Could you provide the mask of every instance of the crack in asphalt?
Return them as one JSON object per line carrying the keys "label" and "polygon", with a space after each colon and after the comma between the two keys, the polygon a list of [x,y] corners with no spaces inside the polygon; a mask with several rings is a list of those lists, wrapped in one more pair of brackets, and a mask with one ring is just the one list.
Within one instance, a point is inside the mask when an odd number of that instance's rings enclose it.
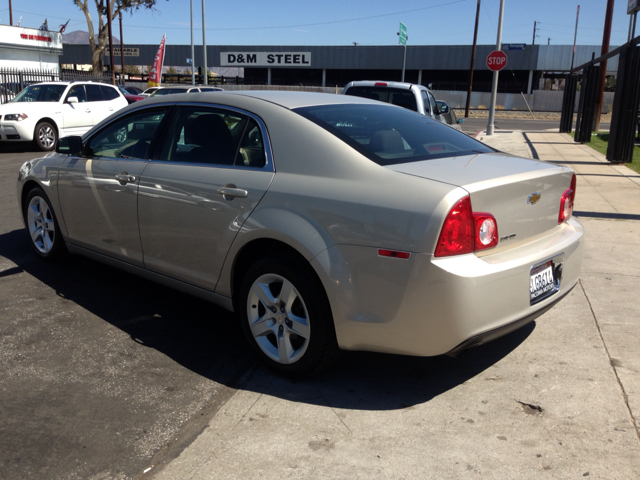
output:
{"label": "crack in asphalt", "polygon": [[640,432],[638,428],[638,424],[629,403],[629,399],[624,387],[618,374],[613,357],[612,358],[604,338],[599,324],[594,310],[582,282],[580,278],[579,283],[584,295],[588,303],[596,327],[609,361],[611,367],[623,396],[624,401],[630,416],[638,440],[640,443]]}

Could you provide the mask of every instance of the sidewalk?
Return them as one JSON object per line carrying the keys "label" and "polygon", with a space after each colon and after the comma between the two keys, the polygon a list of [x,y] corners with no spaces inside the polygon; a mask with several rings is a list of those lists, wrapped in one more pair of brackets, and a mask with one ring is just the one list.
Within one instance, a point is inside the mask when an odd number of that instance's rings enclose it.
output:
{"label": "sidewalk", "polygon": [[586,146],[575,144],[568,135],[552,133],[497,132],[493,137],[477,137],[502,151],[570,166],[577,174],[576,214],[587,230],[584,264],[580,282],[565,299],[531,325],[457,358],[416,358],[350,352],[334,370],[305,382],[286,381],[260,366],[244,378],[239,389],[227,388],[227,402],[212,406],[208,426],[187,441],[180,437],[158,454],[141,478],[178,479],[259,478],[340,478],[439,479],[640,478],[640,356],[637,352],[640,335],[640,309],[637,298],[640,281],[640,176],[625,167],[609,165],[602,155]]}

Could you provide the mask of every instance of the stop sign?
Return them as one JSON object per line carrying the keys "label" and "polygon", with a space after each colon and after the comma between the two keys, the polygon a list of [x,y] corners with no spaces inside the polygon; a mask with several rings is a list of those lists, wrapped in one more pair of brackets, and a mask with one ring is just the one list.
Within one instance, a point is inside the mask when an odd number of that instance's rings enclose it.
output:
{"label": "stop sign", "polygon": [[493,71],[499,71],[505,67],[507,63],[507,56],[503,51],[493,50],[487,57],[486,63],[488,68]]}

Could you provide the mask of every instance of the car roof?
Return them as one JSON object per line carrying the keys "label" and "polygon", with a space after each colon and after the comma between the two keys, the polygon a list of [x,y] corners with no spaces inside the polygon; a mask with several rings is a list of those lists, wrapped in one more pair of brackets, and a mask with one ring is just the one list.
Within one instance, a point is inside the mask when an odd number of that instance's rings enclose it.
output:
{"label": "car roof", "polygon": [[334,94],[310,92],[288,91],[256,90],[245,90],[243,91],[223,91],[217,92],[213,96],[211,92],[203,92],[184,94],[172,94],[170,100],[167,96],[149,97],[145,102],[146,105],[158,103],[177,102],[191,102],[216,103],[224,103],[226,99],[233,104],[233,97],[248,97],[263,101],[269,102],[290,109],[311,106],[341,104],[371,104],[380,105],[380,102],[360,97]]}

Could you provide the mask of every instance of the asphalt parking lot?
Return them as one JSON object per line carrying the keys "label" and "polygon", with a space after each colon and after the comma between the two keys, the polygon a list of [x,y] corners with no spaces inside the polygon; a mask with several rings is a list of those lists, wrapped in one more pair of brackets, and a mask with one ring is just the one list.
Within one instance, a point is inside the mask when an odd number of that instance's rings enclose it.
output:
{"label": "asphalt parking lot", "polygon": [[[640,180],[622,173],[557,138],[528,135],[539,154],[573,165],[579,173],[577,207],[588,234],[582,280],[562,302],[531,324],[507,336],[456,357],[419,358],[348,352],[334,369],[310,380],[294,382],[279,378],[257,363],[232,315],[208,303],[86,259],[71,256],[52,264],[39,261],[31,252],[24,233],[14,191],[18,167],[39,153],[0,150],[0,471],[1,479],[46,478],[60,479],[317,478],[640,478],[640,361],[636,352],[640,326],[637,288],[640,271]],[[517,148],[529,148],[516,134]]]}

